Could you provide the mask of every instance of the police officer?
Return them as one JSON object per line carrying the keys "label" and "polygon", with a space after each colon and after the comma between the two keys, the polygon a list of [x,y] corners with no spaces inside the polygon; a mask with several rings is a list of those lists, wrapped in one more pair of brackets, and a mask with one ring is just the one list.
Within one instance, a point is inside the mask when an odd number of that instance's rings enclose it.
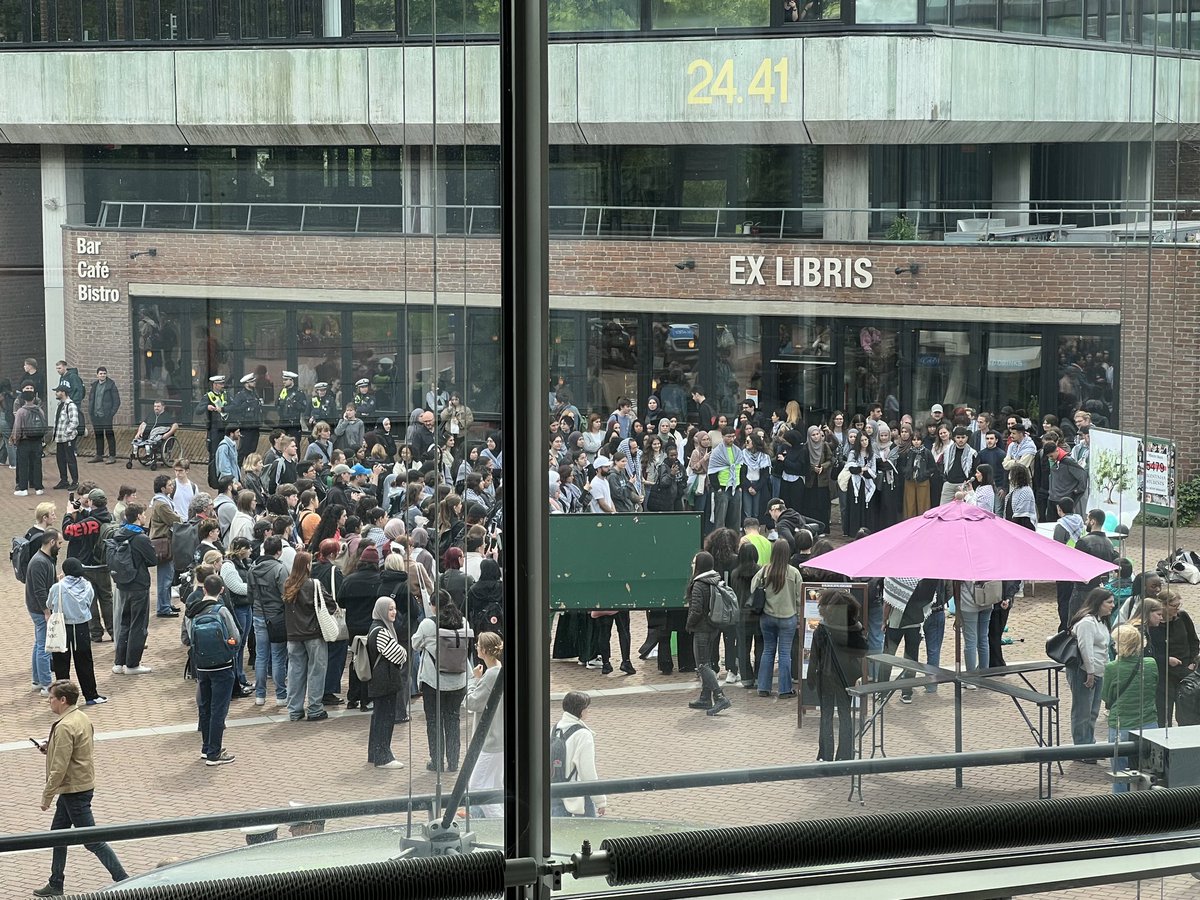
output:
{"label": "police officer", "polygon": [[310,401],[306,424],[306,429],[311,436],[312,429],[318,421],[324,421],[330,423],[331,427],[338,417],[333,397],[329,390],[329,384],[325,382],[317,382],[314,386],[314,395]]}
{"label": "police officer", "polygon": [[256,377],[252,372],[240,378],[241,389],[232,399],[227,406],[226,411],[229,425],[238,425],[242,431],[238,449],[238,461],[239,467],[250,453],[256,452],[263,420],[263,406],[261,398],[256,389]]}
{"label": "police officer", "polygon": [[301,434],[304,429],[309,407],[309,401],[304,392],[297,387],[298,373],[284,370],[282,374],[282,387],[277,398],[277,408],[279,416],[279,427],[287,434],[295,439],[299,448],[301,444]]}
{"label": "police officer", "polygon": [[207,445],[210,456],[215,453],[215,449],[224,436],[226,418],[225,410],[229,400],[225,390],[226,378],[222,374],[210,377],[210,390],[205,394],[197,408],[197,414],[203,414],[207,416]]}
{"label": "police officer", "polygon": [[355,383],[355,392],[350,401],[354,404],[357,416],[361,419],[368,428],[373,427],[375,420],[376,399],[371,391],[371,381],[366,378],[360,378]]}

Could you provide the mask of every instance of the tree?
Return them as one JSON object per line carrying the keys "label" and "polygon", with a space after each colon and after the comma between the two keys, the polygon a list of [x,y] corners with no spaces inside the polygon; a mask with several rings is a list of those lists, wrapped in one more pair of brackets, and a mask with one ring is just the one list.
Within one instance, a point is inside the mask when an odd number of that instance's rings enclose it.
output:
{"label": "tree", "polygon": [[1114,503],[1113,495],[1115,491],[1125,491],[1132,487],[1132,480],[1130,467],[1119,453],[1106,450],[1098,454],[1095,475],[1099,489],[1107,492],[1105,503]]}

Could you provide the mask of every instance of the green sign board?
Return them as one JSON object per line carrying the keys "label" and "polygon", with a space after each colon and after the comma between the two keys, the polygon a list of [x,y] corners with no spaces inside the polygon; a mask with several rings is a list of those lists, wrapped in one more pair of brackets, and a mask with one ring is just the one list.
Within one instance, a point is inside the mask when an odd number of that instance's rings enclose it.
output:
{"label": "green sign board", "polygon": [[550,605],[552,610],[631,609],[682,607],[692,559],[701,546],[700,514],[690,513],[657,513],[556,515],[550,517]]}

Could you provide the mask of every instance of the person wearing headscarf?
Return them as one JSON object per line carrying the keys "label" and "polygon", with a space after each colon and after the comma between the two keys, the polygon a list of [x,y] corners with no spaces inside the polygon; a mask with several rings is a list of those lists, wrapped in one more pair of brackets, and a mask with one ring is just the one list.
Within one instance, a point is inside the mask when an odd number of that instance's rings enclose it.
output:
{"label": "person wearing headscarf", "polygon": [[[402,519],[393,517],[388,520],[383,529],[387,544],[388,551],[405,533],[405,525]],[[386,556],[387,552],[382,552],[384,548],[379,548],[382,556]]]}
{"label": "person wearing headscarf", "polygon": [[826,439],[825,431],[814,424],[807,429],[807,439],[804,444],[804,452],[807,469],[804,479],[804,488],[801,512],[804,517],[816,520],[828,526],[830,514],[829,474],[833,466],[833,452]]}
{"label": "person wearing headscarf", "polygon": [[437,572],[436,560],[433,555],[428,549],[429,539],[429,532],[424,527],[417,527],[410,532],[410,554],[415,562],[419,563],[427,572],[431,581],[436,578]]}
{"label": "person wearing headscarf", "polygon": [[843,525],[843,534],[852,537],[863,527],[871,528],[874,523],[874,510],[873,503],[876,492],[877,460],[872,448],[871,435],[865,428],[858,435],[852,447],[844,469],[844,474],[848,475],[848,500]]}
{"label": "person wearing headscarf", "polygon": [[626,471],[635,493],[640,496],[645,497],[645,492],[643,482],[641,440],[632,436],[621,441],[617,449],[618,454],[625,457],[627,464]]}
{"label": "person wearing headscarf", "polygon": [[568,511],[566,504],[561,495],[561,486],[559,473],[557,468],[551,468],[548,473],[548,510],[550,514],[562,514]]}
{"label": "person wearing headscarf", "polygon": [[770,493],[770,474],[772,461],[767,449],[766,437],[760,429],[751,431],[742,450],[742,458],[744,490],[742,494],[743,506],[742,512],[743,518],[762,518],[765,514],[766,504],[772,497]]}
{"label": "person wearing headscarf", "polygon": [[397,608],[395,600],[390,597],[379,597],[374,604],[371,627],[367,639],[368,657],[371,663],[372,677],[367,683],[368,693],[373,705],[368,742],[368,762],[381,769],[402,769],[403,765],[392,753],[391,744],[396,718],[397,704],[400,692],[409,690],[407,671],[407,651],[398,638],[395,626]]}
{"label": "person wearing headscarf", "polygon": [[876,486],[877,494],[874,530],[881,530],[899,522],[902,516],[903,494],[903,484],[900,468],[900,448],[893,442],[890,428],[880,421],[875,427]]}
{"label": "person wearing headscarf", "polygon": [[493,431],[488,434],[485,447],[480,452],[480,460],[485,462],[493,473],[499,474],[503,468],[502,436],[500,431]]}
{"label": "person wearing headscarf", "polygon": [[504,635],[503,587],[500,565],[495,559],[485,558],[480,562],[480,578],[469,588],[467,596],[467,609],[469,613],[469,621],[475,633],[492,632]]}
{"label": "person wearing headscarf", "polygon": [[644,403],[640,418],[643,423],[645,432],[651,433],[657,430],[658,422],[661,417],[663,412],[660,400],[657,395],[651,394]]}

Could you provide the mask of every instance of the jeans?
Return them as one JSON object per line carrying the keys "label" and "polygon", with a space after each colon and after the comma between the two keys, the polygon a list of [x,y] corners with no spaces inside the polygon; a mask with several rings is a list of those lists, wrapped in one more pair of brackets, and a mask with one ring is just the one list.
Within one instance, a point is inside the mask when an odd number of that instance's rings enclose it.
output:
{"label": "jeans", "polygon": [[70,678],[71,662],[73,656],[78,684],[85,700],[92,700],[98,696],[89,631],[89,622],[66,624],[67,652],[51,654],[54,677],[59,680],[66,680]]}
{"label": "jeans", "polygon": [[51,664],[51,656],[45,649],[45,642],[47,630],[47,617],[41,613],[29,613],[34,626],[35,633],[31,661],[31,680],[42,687],[47,687],[52,683]]}
{"label": "jeans", "polygon": [[[93,827],[95,822],[91,807],[94,790],[59,794],[50,830],[63,830],[73,827],[80,828]],[[84,847],[96,856],[108,871],[114,882],[124,881],[128,875],[108,843],[85,843]],[[49,884],[59,889],[63,889],[65,878],[65,869],[68,847],[62,846],[53,848]]]}
{"label": "jeans", "polygon": [[873,654],[882,653],[885,641],[884,626],[884,605],[882,599],[876,600],[868,600],[867,611],[867,633],[868,653]]}
{"label": "jeans", "polygon": [[78,465],[74,440],[67,442],[60,442],[56,444],[56,459],[58,467],[60,481],[73,485],[78,483]]}
{"label": "jeans", "polygon": [[[1129,741],[1133,733],[1149,729],[1159,728],[1157,720],[1145,723],[1134,728],[1117,729],[1110,725],[1108,729],[1108,739],[1110,743],[1123,742]],[[1129,765],[1128,757],[1116,757],[1111,764],[1111,771],[1115,773],[1126,770]],[[1127,783],[1113,783],[1113,793],[1120,793],[1129,792],[1131,786]]]}
{"label": "jeans", "polygon": [[990,663],[989,636],[990,621],[993,607],[989,606],[982,610],[968,610],[960,608],[957,614],[962,627],[964,656],[967,670],[972,671],[988,668]]}
{"label": "jeans", "polygon": [[377,766],[385,765],[395,759],[391,746],[395,723],[398,694],[386,694],[374,698],[368,738],[368,763]]}
{"label": "jeans", "polygon": [[287,700],[286,680],[288,656],[287,642],[272,643],[269,639],[265,618],[254,613],[253,624],[256,640],[255,673],[256,677],[255,688],[256,697],[265,700],[268,671],[275,684],[275,695],[277,700]]}
{"label": "jeans", "polygon": [[698,663],[697,670],[700,677],[702,688],[700,699],[709,701],[722,695],[720,684],[711,661],[718,648],[721,633],[715,632],[696,632],[693,636],[693,644],[695,656]]}
{"label": "jeans", "polygon": [[739,531],[741,527],[742,499],[740,487],[732,490],[724,489],[712,491],[710,495],[710,518],[709,530],[724,527],[729,527]]}
{"label": "jeans", "polygon": [[447,769],[454,771],[458,769],[460,748],[460,709],[466,693],[466,689],[439,691],[427,683],[421,681],[420,686],[422,696],[430,756],[437,769],[442,770],[442,758],[444,754]]}
{"label": "jeans", "polygon": [[200,670],[196,671],[198,716],[202,740],[202,751],[209,760],[218,759],[223,749],[223,736],[235,678],[233,667],[217,670]]}
{"label": "jeans", "polygon": [[244,652],[248,642],[250,633],[253,627],[252,605],[240,606],[234,605],[231,610],[239,631],[240,637],[234,662],[235,680],[237,685],[241,687],[247,686],[248,682],[245,676],[244,665]]}
{"label": "jeans", "polygon": [[1087,675],[1081,667],[1066,668],[1067,679],[1072,695],[1071,718],[1072,743],[1076,745],[1095,744],[1095,728],[1101,704],[1102,677],[1095,677],[1092,688],[1086,687],[1085,683]]}
{"label": "jeans", "polygon": [[149,590],[127,586],[120,589],[121,600],[118,632],[115,643],[114,664],[134,668],[140,666],[147,638],[149,610]]}
{"label": "jeans", "polygon": [[[925,621],[923,627],[927,664],[935,666],[940,665],[940,653],[944,639],[945,625],[945,609],[932,612]],[[926,693],[937,693],[937,684],[925,686]]]}
{"label": "jeans", "polygon": [[348,641],[336,641],[327,644],[327,663],[325,674],[324,694],[339,694],[347,656]]}
{"label": "jeans", "polygon": [[759,670],[758,691],[771,691],[777,651],[779,659],[779,694],[787,694],[793,690],[792,675],[792,646],[797,631],[798,619],[795,615],[785,618],[779,618],[764,613],[761,618],[760,626],[764,639],[764,646],[761,664]]}
{"label": "jeans", "polygon": [[173,607],[171,596],[171,588],[175,574],[173,563],[169,560],[159,563],[156,570],[157,588],[157,615],[171,612]]}
{"label": "jeans", "polygon": [[303,713],[310,717],[320,714],[324,709],[322,699],[324,694],[327,659],[326,641],[318,637],[302,641],[287,641],[287,651],[287,693],[289,716],[293,719],[299,719]]}

